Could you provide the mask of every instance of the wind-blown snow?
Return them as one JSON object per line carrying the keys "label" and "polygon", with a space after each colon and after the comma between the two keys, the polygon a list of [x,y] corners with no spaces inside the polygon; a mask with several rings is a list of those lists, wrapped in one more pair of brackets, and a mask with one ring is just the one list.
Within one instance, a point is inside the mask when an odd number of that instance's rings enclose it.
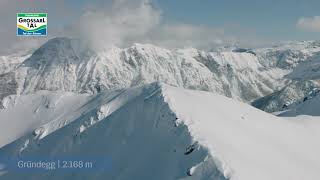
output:
{"label": "wind-blown snow", "polygon": [[[209,148],[212,156],[220,160],[225,174],[234,179],[258,179],[262,180],[279,179],[315,179],[319,178],[320,159],[317,152],[320,150],[320,143],[315,142],[318,137],[308,131],[308,127],[306,127],[293,121],[288,121],[260,111],[253,108],[248,105],[226,99],[225,97],[213,95],[209,93],[183,90],[175,88],[165,87],[169,90],[164,90],[170,106],[181,120],[182,123],[187,125],[192,136],[201,144]],[[317,127],[309,127],[310,129]]]}
{"label": "wind-blown snow", "polygon": [[[112,170],[93,174],[79,173],[65,174],[46,172],[46,179],[102,179],[235,179],[252,180],[319,179],[320,159],[318,152],[320,152],[320,144],[317,137],[312,132],[319,127],[306,126],[298,121],[280,118],[256,109],[246,104],[218,95],[207,92],[181,89],[162,84],[155,83],[150,85],[132,88],[121,91],[97,94],[98,98],[91,98],[82,112],[81,116],[68,116],[73,118],[68,125],[50,131],[39,139],[30,134],[0,149],[0,155],[17,156],[39,155],[52,156],[57,156],[61,154],[72,154],[76,153],[85,156],[92,154],[100,154],[111,157],[113,161]],[[8,179],[39,179],[42,174],[21,174],[10,172],[2,177]],[[42,127],[45,131],[51,127],[49,123]],[[33,147],[33,143],[39,144]]]}

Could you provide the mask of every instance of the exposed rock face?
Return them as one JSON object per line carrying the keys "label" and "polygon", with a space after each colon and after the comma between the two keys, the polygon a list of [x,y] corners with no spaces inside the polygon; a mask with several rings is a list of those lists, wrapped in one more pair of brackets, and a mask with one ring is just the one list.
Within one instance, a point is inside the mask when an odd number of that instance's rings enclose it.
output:
{"label": "exposed rock face", "polygon": [[13,72],[9,72],[11,73],[0,74],[0,108],[3,108],[2,101],[3,98],[9,95],[12,95],[17,93],[17,83],[15,79],[15,74]]}

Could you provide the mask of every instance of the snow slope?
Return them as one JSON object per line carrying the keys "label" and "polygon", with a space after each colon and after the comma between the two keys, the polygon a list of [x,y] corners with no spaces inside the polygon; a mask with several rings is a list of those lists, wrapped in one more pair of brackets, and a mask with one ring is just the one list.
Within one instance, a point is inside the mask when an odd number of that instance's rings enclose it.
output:
{"label": "snow slope", "polygon": [[26,59],[30,57],[30,55],[11,55],[7,56],[0,56],[0,74],[4,74],[9,72],[16,68],[19,65]]}
{"label": "snow slope", "polygon": [[[173,98],[169,102],[178,115],[189,128],[195,139],[209,148],[214,156],[221,160],[225,166],[225,172],[232,179],[318,179],[319,175],[318,170],[320,166],[319,157],[317,152],[320,147],[320,143],[313,142],[320,136],[316,136],[307,128],[319,130],[319,126],[315,127],[306,127],[302,124],[281,119],[257,110],[247,105],[229,100],[220,96],[214,96],[208,93],[203,93],[188,91],[182,93],[177,89],[170,89],[167,95]],[[188,99],[191,103],[186,103],[184,99]]]}
{"label": "snow slope", "polygon": [[318,53],[313,56],[307,61],[302,63],[291,72],[287,77],[291,79],[301,80],[305,80],[320,79],[320,53]]}
{"label": "snow slope", "polygon": [[1,147],[9,143],[43,125],[49,122],[53,121],[62,117],[65,118],[68,114],[72,114],[71,119],[75,117],[82,106],[89,100],[90,100],[90,96],[86,95],[79,95],[71,93],[62,92],[58,93],[54,93],[45,91],[40,91],[36,94],[34,94],[19,96],[12,95],[7,97],[3,100],[3,109],[0,110],[0,122],[1,126],[0,129],[1,133],[0,140],[0,147]]}
{"label": "snow slope", "polygon": [[16,94],[18,85],[16,81],[16,78],[13,71],[26,59],[29,57],[30,57],[30,55],[26,55],[18,54],[17,55],[1,56],[0,57],[0,108],[2,108],[1,103],[2,99],[7,96],[9,95]]}
{"label": "snow slope", "polygon": [[[98,94],[99,98],[90,99],[90,110],[83,112],[81,116],[77,116],[65,126],[61,128],[53,128],[55,123],[49,123],[41,127],[43,134],[34,133],[25,136],[14,142],[0,149],[0,155],[10,157],[23,157],[33,155],[55,157],[55,156],[77,154],[83,157],[93,155],[107,156],[112,159],[112,170],[92,173],[77,173],[63,174],[51,171],[40,174],[20,174],[9,170],[6,174],[2,165],[2,179],[41,179],[44,175],[46,179],[157,179],[223,179],[252,180],[319,179],[320,158],[318,154],[320,147],[319,139],[310,130],[310,126],[280,118],[256,109],[246,104],[218,95],[207,92],[187,90],[157,83],[145,86],[131,88],[118,92],[102,92]],[[118,95],[106,99],[100,97],[106,97],[109,93]],[[318,126],[312,128],[318,130]]]}
{"label": "snow slope", "polygon": [[302,102],[311,94],[320,89],[320,80],[302,80],[300,81],[293,81],[286,86],[280,90],[273,93],[264,97],[258,99],[252,102],[252,105],[257,108],[258,108],[267,112],[275,112],[279,111],[286,110],[292,106],[293,106]]}

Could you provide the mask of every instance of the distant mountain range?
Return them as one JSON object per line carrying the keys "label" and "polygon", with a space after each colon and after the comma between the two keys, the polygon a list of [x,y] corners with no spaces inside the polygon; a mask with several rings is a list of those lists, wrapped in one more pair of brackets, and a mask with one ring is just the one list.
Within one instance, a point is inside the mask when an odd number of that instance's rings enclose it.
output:
{"label": "distant mountain range", "polygon": [[[148,44],[136,44],[129,48],[122,49],[114,47],[104,51],[96,51],[82,44],[77,40],[66,38],[56,38],[50,40],[30,55],[19,57],[13,55],[6,57],[1,57],[0,76],[0,87],[5,87],[0,93],[0,98],[12,94],[27,94],[36,92],[40,90],[63,91],[94,94],[103,90],[109,90],[130,87],[158,81],[171,85],[191,89],[214,92],[245,102],[256,101],[252,104],[268,112],[280,110],[284,104],[302,100],[311,89],[319,87],[317,80],[319,72],[316,65],[319,61],[320,43],[316,41],[290,43],[269,48],[252,49],[236,48],[221,49],[210,52],[189,48],[169,50]],[[285,91],[296,84],[300,92],[292,93]],[[307,64],[311,64],[315,68],[309,73]]]}

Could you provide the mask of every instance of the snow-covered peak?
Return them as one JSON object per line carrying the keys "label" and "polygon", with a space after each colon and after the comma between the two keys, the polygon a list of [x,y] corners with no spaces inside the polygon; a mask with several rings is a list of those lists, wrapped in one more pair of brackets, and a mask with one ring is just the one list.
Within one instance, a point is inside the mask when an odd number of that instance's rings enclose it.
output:
{"label": "snow-covered peak", "polygon": [[40,68],[45,68],[49,66],[58,66],[79,63],[80,59],[79,55],[81,54],[79,47],[75,47],[78,45],[75,40],[73,40],[69,38],[55,38],[50,40],[43,45],[33,53],[31,57],[24,61],[23,64],[25,66],[39,69]]}
{"label": "snow-covered peak", "polygon": [[[41,154],[48,158],[76,154],[84,158],[99,154],[102,158],[106,156],[112,159],[112,170],[100,171],[93,173],[74,173],[70,175],[53,171],[36,174],[20,174],[9,170],[1,178],[14,179],[37,179],[45,173],[47,179],[68,179],[72,178],[97,179],[105,178],[130,179],[200,179],[237,180],[302,179],[317,179],[319,175],[320,160],[318,154],[320,146],[314,133],[314,129],[294,121],[289,121],[258,110],[246,104],[218,95],[207,92],[186,90],[159,83],[107,93],[102,92],[89,99],[81,108],[74,111],[68,111],[68,116],[64,116],[39,127],[35,131],[0,149],[0,155],[13,158],[17,157],[26,157]],[[62,98],[58,104],[63,105],[66,99]],[[59,124],[65,125],[66,120],[70,123],[62,128]],[[26,105],[27,109],[32,107]]]}

